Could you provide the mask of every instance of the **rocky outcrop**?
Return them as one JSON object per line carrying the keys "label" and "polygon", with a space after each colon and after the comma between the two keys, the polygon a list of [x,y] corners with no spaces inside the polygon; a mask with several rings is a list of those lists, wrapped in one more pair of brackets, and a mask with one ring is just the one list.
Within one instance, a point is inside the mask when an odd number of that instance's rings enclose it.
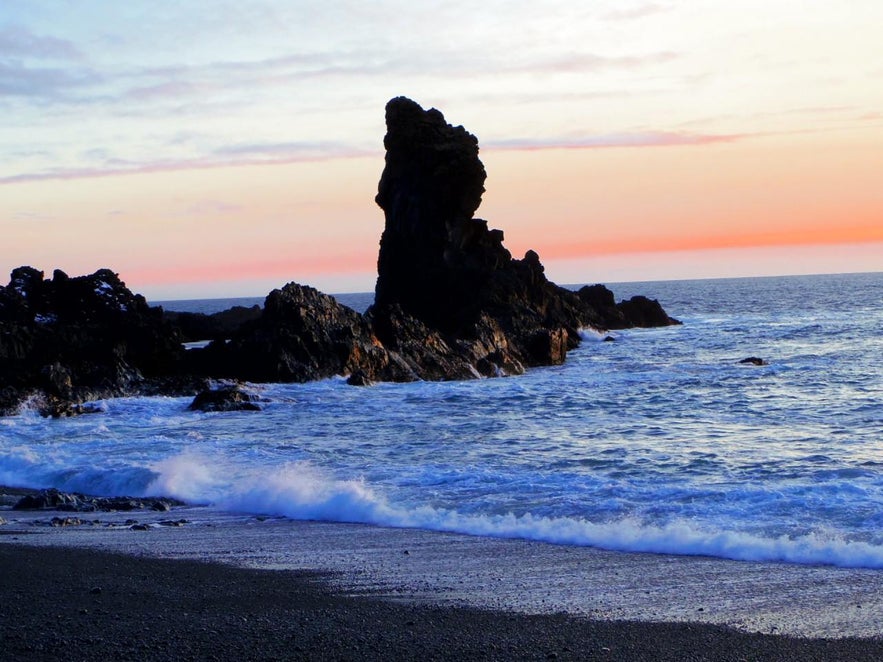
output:
{"label": "rocky outcrop", "polygon": [[170,375],[177,371],[182,353],[180,339],[174,329],[161,319],[161,311],[150,308],[143,297],[132,293],[112,270],[102,269],[90,275],[71,278],[57,269],[51,279],[44,279],[42,272],[30,267],[20,267],[13,271],[8,285],[0,288],[0,385],[3,391],[0,407],[13,407],[26,392],[35,392],[40,409],[51,416],[78,412],[69,405],[91,400],[138,392],[150,378]]}
{"label": "rocky outcrop", "polygon": [[260,382],[304,382],[363,370],[370,379],[381,381],[409,381],[417,378],[408,364],[397,355],[386,350],[374,335],[369,323],[362,315],[339,303],[332,297],[307,286],[291,283],[273,291],[266,298],[260,318],[244,325],[228,342],[213,342],[206,349],[189,351],[185,358],[188,368],[198,374]]}
{"label": "rocky outcrop", "polygon": [[120,497],[100,497],[74,493],[62,492],[53,488],[22,496],[13,506],[13,510],[47,510],[73,512],[78,512],[151,510],[165,512],[176,506],[183,506],[183,502],[166,497],[152,498]]}
{"label": "rocky outcrop", "polygon": [[503,245],[503,231],[489,228],[487,221],[473,217],[484,191],[486,172],[479,158],[477,139],[462,127],[449,125],[437,109],[425,110],[409,99],[398,97],[386,104],[386,160],[375,200],[385,213],[385,227],[381,238],[374,306],[367,312],[381,341],[412,361],[423,379],[519,373],[527,366],[560,363],[568,350],[579,343],[579,327],[600,324],[601,320],[578,296],[547,281],[537,253],[529,251],[522,260],[514,259]]}
{"label": "rocky outcrop", "polygon": [[638,327],[658,327],[682,324],[681,322],[668,316],[659,302],[640,295],[621,302],[617,304],[613,293],[605,285],[598,284],[583,287],[576,293],[584,304],[592,308],[597,314],[601,321],[602,327],[608,329],[620,329]]}
{"label": "rocky outcrop", "polygon": [[262,409],[259,403],[260,399],[257,395],[247,392],[237,386],[231,386],[202,391],[195,396],[188,408],[195,411],[214,412],[245,411],[258,411]]}
{"label": "rocky outcrop", "polygon": [[669,316],[657,300],[638,295],[621,302],[617,306],[622,313],[629,327],[641,327],[645,328],[678,325],[682,323]]}
{"label": "rocky outcrop", "polygon": [[[532,366],[559,364],[580,341],[580,327],[617,328],[674,324],[657,302],[639,296],[617,304],[608,289],[597,285],[574,292],[550,283],[537,253],[531,250],[516,260],[503,245],[504,234],[474,215],[481,202],[486,177],[476,138],[462,127],[448,124],[439,110],[425,110],[407,98],[391,99],[386,108],[385,164],[375,200],[384,213],[374,305],[363,316],[310,287],[292,283],[269,293],[262,308],[235,309],[210,316],[166,312],[149,307],[142,296],[131,293],[113,272],[106,269],[74,279],[57,270],[49,280],[30,266],[15,269],[7,286],[0,288],[0,413],[10,413],[27,397],[46,415],[63,416],[94,411],[84,401],[132,393],[193,395],[206,388],[208,379],[262,382],[300,382],[348,374],[352,384],[394,381],[462,379],[517,374]],[[239,391],[222,394],[212,391],[193,403],[198,409],[246,409],[258,405]],[[208,347],[183,351],[184,340],[212,340]]]}

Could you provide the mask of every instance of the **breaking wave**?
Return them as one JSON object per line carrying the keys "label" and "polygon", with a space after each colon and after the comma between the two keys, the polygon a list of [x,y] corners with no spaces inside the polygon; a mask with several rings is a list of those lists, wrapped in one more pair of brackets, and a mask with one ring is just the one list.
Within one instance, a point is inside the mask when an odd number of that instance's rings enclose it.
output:
{"label": "breaking wave", "polygon": [[336,479],[308,462],[292,462],[269,473],[262,471],[246,471],[232,484],[213,473],[203,457],[187,454],[165,460],[153,468],[159,474],[146,489],[149,494],[164,494],[191,501],[206,502],[230,511],[285,516],[294,519],[361,523],[400,528],[413,528],[491,537],[524,539],[551,543],[596,547],[614,551],[707,556],[746,561],[770,561],[860,568],[883,568],[883,545],[847,539],[840,533],[819,531],[797,536],[766,537],[751,533],[715,529],[686,521],[675,521],[660,525],[629,517],[603,522],[594,522],[580,518],[506,514],[500,515],[464,514],[454,510],[423,505],[407,506],[391,502],[362,480]]}

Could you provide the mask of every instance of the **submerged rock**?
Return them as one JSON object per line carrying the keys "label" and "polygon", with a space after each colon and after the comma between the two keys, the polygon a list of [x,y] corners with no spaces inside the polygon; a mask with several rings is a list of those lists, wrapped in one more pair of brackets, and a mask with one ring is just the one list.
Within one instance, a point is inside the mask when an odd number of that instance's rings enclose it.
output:
{"label": "submerged rock", "polygon": [[258,396],[246,392],[237,387],[225,387],[223,388],[203,391],[195,396],[188,409],[209,412],[248,411],[261,411]]}

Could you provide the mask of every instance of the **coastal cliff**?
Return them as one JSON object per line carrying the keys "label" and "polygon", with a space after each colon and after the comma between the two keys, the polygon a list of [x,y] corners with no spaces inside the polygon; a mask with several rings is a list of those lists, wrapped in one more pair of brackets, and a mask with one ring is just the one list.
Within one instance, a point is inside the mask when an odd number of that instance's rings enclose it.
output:
{"label": "coastal cliff", "polygon": [[[462,127],[449,125],[438,109],[425,110],[408,98],[396,97],[386,105],[385,164],[375,200],[384,213],[374,304],[363,316],[310,287],[292,283],[269,293],[261,311],[243,311],[217,318],[171,315],[150,306],[107,269],[73,279],[57,269],[50,280],[31,266],[13,270],[9,284],[0,288],[0,414],[14,412],[29,398],[44,415],[62,416],[83,413],[80,402],[128,394],[190,394],[204,388],[208,379],[301,382],[347,374],[350,383],[363,385],[378,381],[442,380],[500,376],[522,373],[526,367],[559,364],[580,341],[579,328],[606,329],[677,324],[658,303],[640,296],[617,304],[610,290],[599,284],[574,292],[548,281],[537,253],[531,250],[516,260],[503,245],[504,234],[474,215],[481,202],[486,175],[476,138]],[[184,351],[180,344],[198,329],[214,340],[206,348]]]}

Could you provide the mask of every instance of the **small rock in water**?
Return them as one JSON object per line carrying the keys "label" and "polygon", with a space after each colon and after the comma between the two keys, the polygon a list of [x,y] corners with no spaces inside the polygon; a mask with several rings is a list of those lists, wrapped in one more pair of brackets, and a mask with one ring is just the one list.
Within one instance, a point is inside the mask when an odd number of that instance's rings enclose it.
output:
{"label": "small rock in water", "polygon": [[760,366],[768,365],[767,361],[759,357],[746,357],[737,363],[742,364]]}
{"label": "small rock in water", "polygon": [[78,526],[83,524],[82,520],[78,518],[74,517],[66,517],[62,518],[58,517],[53,517],[49,524],[53,527],[57,527]]}
{"label": "small rock in water", "polygon": [[608,335],[603,339],[603,342],[615,342],[616,340],[616,338],[614,336]]}
{"label": "small rock in water", "polygon": [[254,411],[261,411],[261,406],[257,403],[259,399],[256,395],[248,393],[235,386],[211,390],[205,390],[195,396],[188,409],[193,410],[200,410],[206,412]]}
{"label": "small rock in water", "polygon": [[131,525],[130,529],[134,531],[146,531],[150,530],[150,526],[147,524],[140,524],[136,523],[136,524]]}
{"label": "small rock in water", "polygon": [[363,370],[356,370],[347,378],[347,384],[353,386],[369,386],[374,385],[372,381]]}

